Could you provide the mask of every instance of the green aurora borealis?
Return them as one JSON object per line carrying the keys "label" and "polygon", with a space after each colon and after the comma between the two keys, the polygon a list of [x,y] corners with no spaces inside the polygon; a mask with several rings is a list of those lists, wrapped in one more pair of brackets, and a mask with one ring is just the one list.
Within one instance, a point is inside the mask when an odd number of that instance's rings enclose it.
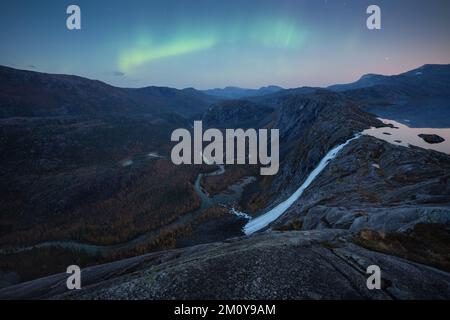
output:
{"label": "green aurora borealis", "polygon": [[[450,2],[445,0],[419,1],[384,0],[375,1],[382,8],[382,30],[370,31],[365,26],[367,6],[373,2],[364,0],[296,0],[225,1],[201,0],[192,1],[176,0],[147,0],[49,1],[3,0],[0,5],[0,38],[2,45],[0,64],[19,68],[45,72],[74,74],[104,81],[118,86],[133,87],[157,85],[181,88],[194,87],[201,89],[227,86],[256,87],[273,84],[288,87],[296,87],[304,85],[319,86],[352,81],[366,73],[394,74],[428,63],[450,63],[450,41],[448,37]],[[70,31],[65,28],[66,8],[71,3],[79,4],[82,12],[82,30]]]}

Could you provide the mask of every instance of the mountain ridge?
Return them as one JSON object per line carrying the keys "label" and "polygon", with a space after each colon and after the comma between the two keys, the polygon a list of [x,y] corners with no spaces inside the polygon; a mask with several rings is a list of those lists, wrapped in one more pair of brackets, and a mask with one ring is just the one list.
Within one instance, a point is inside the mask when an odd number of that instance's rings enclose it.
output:
{"label": "mountain ridge", "polygon": [[230,86],[223,88],[218,88],[203,90],[204,93],[218,98],[225,99],[240,99],[264,95],[277,92],[285,89],[278,86],[272,85],[264,86],[257,89],[252,89]]}
{"label": "mountain ridge", "polygon": [[[249,168],[228,166],[215,182],[202,174],[215,169],[202,166],[174,166],[170,161],[170,131],[178,126],[188,128],[193,119],[203,119],[206,127],[279,128],[282,144],[280,148],[280,170],[276,176],[260,177],[246,186],[235,208],[254,216],[262,214],[288,197],[302,184],[328,151],[369,127],[386,126],[366,110],[383,100],[389,106],[417,95],[417,83],[402,80],[416,78],[415,71],[390,85],[377,85],[338,92],[321,88],[294,88],[240,100],[217,100],[192,88],[180,90],[165,87],[119,88],[86,79],[17,72],[0,69],[0,88],[2,147],[0,189],[4,189],[0,224],[2,248],[62,239],[113,247],[149,233],[159,236],[129,249],[124,256],[118,253],[99,259],[65,248],[40,248],[0,256],[0,281],[4,271],[17,271],[17,277],[10,284],[60,272],[68,262],[86,266],[117,260],[111,264],[88,267],[86,287],[79,293],[65,293],[64,274],[55,275],[0,290],[0,297],[48,298],[157,298],[190,297],[229,298],[226,288],[235,287],[240,297],[285,298],[329,297],[378,298],[378,294],[366,292],[365,278],[360,276],[349,282],[347,275],[365,274],[365,265],[349,268],[350,261],[387,264],[396,271],[388,274],[383,297],[447,297],[448,261],[446,254],[448,233],[446,225],[449,156],[417,148],[394,145],[369,137],[362,137],[350,143],[311,184],[302,196],[281,217],[270,224],[271,230],[248,237],[229,238],[239,234],[243,221],[223,207],[213,208],[192,221],[190,214],[202,204],[194,186],[228,191],[230,185],[255,174]],[[438,74],[427,83],[425,98],[444,87]],[[338,277],[337,290],[330,290],[330,286],[312,287],[328,278],[330,271]],[[173,230],[165,227],[180,219],[184,222]],[[287,267],[277,275],[279,261],[283,261]],[[406,268],[418,278],[400,274]],[[326,269],[331,265],[339,266],[339,272]],[[382,229],[386,222],[392,223],[395,228]],[[368,75],[362,81],[372,80],[378,76]],[[299,291],[302,283],[312,288]],[[420,286],[425,278],[430,288]],[[306,258],[304,263],[298,260],[299,255]],[[188,282],[198,284],[188,289]],[[208,238],[208,232],[218,236]],[[200,276],[195,270],[203,270]]]}
{"label": "mountain ridge", "polygon": [[[0,102],[3,106],[0,110],[0,117],[23,116],[77,115],[101,113],[116,114],[148,114],[161,115],[167,112],[175,112],[189,117],[203,112],[214,99],[194,89],[188,90],[180,90],[172,88],[151,86],[140,88],[121,88],[113,86],[98,80],[94,80],[72,75],[63,75],[43,73],[32,71],[21,70],[0,66]],[[20,92],[27,92],[26,96]]]}
{"label": "mountain ridge", "polygon": [[429,75],[433,76],[444,75],[448,77],[450,73],[450,64],[425,64],[417,68],[403,72],[399,74],[393,75],[386,75],[371,73],[365,74],[361,76],[358,80],[345,84],[337,84],[326,87],[328,89],[334,91],[345,91],[373,86],[382,83],[390,85],[395,83],[395,81],[422,75]]}

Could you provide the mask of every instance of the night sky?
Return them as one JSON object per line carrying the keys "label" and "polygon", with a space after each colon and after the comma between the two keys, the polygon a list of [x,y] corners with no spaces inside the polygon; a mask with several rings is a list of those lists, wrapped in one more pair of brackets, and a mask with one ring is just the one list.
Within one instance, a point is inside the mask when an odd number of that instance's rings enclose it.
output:
{"label": "night sky", "polygon": [[[229,86],[256,87],[274,84],[285,87],[320,86],[353,81],[366,73],[396,74],[429,63],[450,63],[450,0],[387,0],[333,0],[283,1],[187,0],[105,1],[97,0],[47,1],[1,0],[0,5],[0,64],[17,68],[44,72],[74,74],[125,87],[139,87],[151,85],[167,86],[179,88],[190,87],[201,89]],[[66,27],[66,7],[71,4],[80,5],[82,15],[82,30],[69,31]],[[380,5],[382,12],[382,30],[371,31],[366,28],[366,8],[371,4]]]}

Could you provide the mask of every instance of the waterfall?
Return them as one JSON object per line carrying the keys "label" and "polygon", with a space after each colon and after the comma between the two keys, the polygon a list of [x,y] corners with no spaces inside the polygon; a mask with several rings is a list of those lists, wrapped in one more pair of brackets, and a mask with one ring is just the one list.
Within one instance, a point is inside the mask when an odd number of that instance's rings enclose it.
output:
{"label": "waterfall", "polygon": [[341,150],[352,141],[359,138],[362,134],[357,134],[352,138],[348,140],[344,143],[335,147],[326,154],[315,169],[311,172],[307,178],[299,188],[287,199],[279,204],[275,207],[269,211],[261,215],[256,218],[251,220],[244,226],[243,230],[246,235],[250,235],[262,229],[278,218],[296,201],[297,201],[304,191],[324,169],[332,159],[334,159]]}

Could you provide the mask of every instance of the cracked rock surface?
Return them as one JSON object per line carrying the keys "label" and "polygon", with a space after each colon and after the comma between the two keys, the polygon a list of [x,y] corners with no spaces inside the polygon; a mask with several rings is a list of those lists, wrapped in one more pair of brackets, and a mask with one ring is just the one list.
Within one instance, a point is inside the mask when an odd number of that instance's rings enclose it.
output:
{"label": "cracked rock surface", "polygon": [[[268,232],[244,238],[235,238],[227,241],[162,252],[158,252],[89,268],[82,269],[82,290],[68,291],[66,287],[67,274],[60,274],[17,285],[0,291],[0,298],[17,298],[82,299],[431,299],[450,299],[450,274],[445,272],[399,258],[367,250],[352,243],[349,231],[337,229],[326,229],[309,231]],[[369,265],[377,265],[381,268],[382,288],[378,290],[369,290],[366,285],[367,277],[366,270]]]}

